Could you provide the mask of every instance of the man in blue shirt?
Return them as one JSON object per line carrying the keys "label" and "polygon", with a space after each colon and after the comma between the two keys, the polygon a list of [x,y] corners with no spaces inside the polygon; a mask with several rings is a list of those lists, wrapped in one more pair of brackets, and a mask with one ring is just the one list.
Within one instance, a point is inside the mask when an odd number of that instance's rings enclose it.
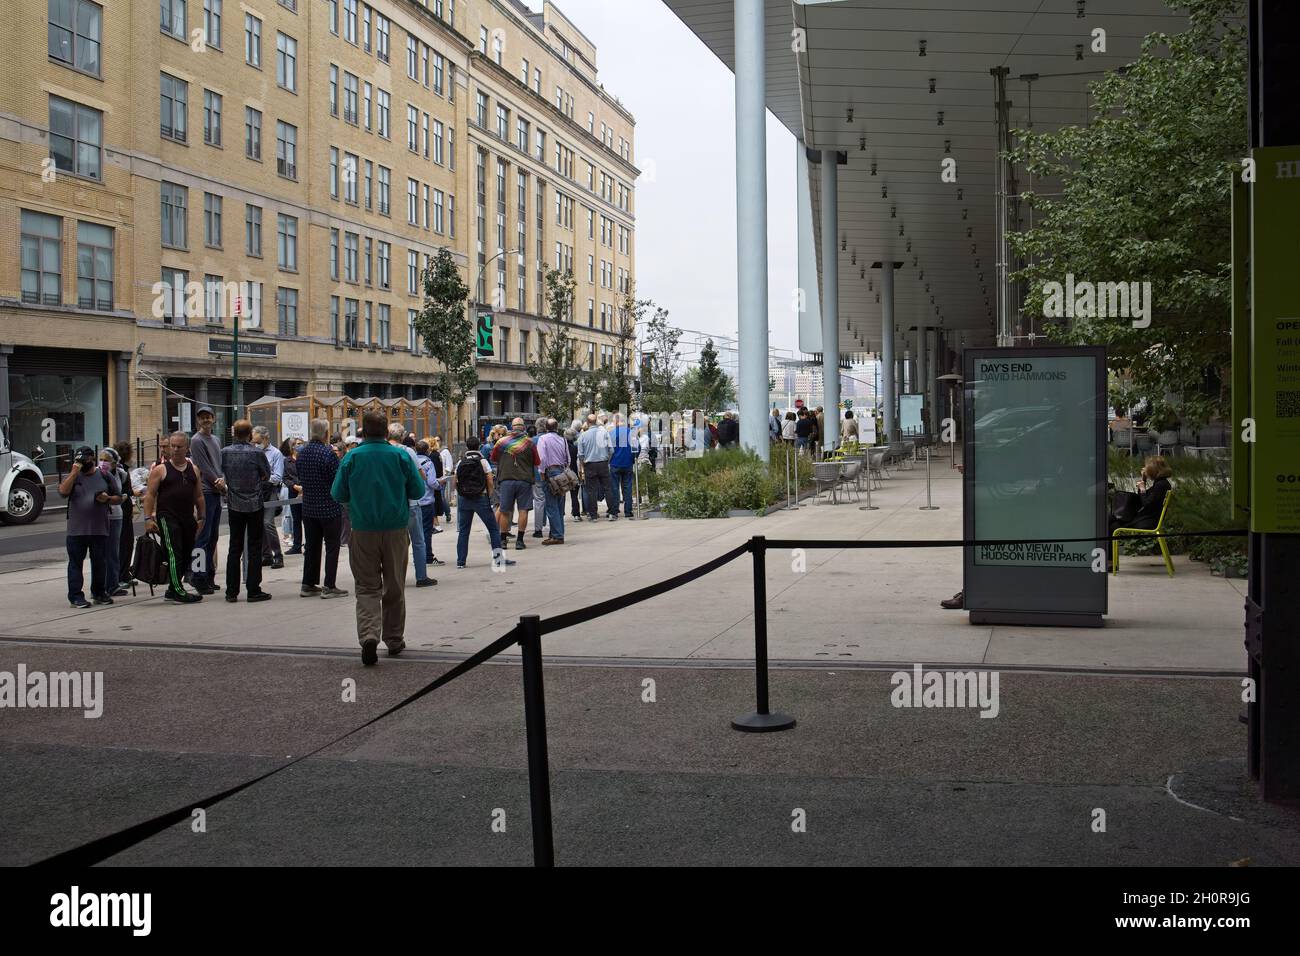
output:
{"label": "man in blue shirt", "polygon": [[631,429],[624,425],[620,414],[614,414],[613,427],[609,432],[612,449],[609,462],[611,483],[608,510],[608,520],[617,520],[620,501],[622,499],[624,515],[629,518],[633,517],[634,460]]}
{"label": "man in blue shirt", "polygon": [[583,496],[588,520],[594,522],[598,520],[597,505],[603,496],[607,502],[607,511],[612,515],[609,509],[610,495],[610,478],[609,461],[612,450],[610,439],[605,428],[598,424],[595,414],[589,414],[586,428],[578,438],[577,446],[579,463],[579,476],[583,483]]}

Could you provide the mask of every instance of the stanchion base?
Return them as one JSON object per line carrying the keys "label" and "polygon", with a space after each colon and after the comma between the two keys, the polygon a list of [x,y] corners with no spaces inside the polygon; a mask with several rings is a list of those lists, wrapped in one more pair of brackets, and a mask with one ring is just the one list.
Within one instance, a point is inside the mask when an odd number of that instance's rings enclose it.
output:
{"label": "stanchion base", "polygon": [[733,728],[739,731],[759,733],[787,730],[793,728],[796,724],[796,719],[780,713],[759,714],[755,712],[732,720],[731,724]]}
{"label": "stanchion base", "polygon": [[922,506],[917,510],[927,511],[936,510],[940,510],[940,506]]}
{"label": "stanchion base", "polygon": [[878,506],[870,505],[859,506],[859,510],[869,511],[872,510],[880,510]]}

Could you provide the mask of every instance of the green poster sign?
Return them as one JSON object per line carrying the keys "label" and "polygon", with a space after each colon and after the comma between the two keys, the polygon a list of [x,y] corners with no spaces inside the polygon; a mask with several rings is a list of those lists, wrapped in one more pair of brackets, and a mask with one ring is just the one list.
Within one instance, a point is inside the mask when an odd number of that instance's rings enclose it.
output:
{"label": "green poster sign", "polygon": [[1251,189],[1251,416],[1254,420],[1254,440],[1250,445],[1251,508],[1250,527],[1255,532],[1300,533],[1300,288],[1296,281],[1297,262],[1300,257],[1300,146],[1255,148],[1256,180]]}
{"label": "green poster sign", "polygon": [[492,312],[478,313],[477,320],[477,339],[476,350],[478,357],[492,357],[494,353],[494,326]]}

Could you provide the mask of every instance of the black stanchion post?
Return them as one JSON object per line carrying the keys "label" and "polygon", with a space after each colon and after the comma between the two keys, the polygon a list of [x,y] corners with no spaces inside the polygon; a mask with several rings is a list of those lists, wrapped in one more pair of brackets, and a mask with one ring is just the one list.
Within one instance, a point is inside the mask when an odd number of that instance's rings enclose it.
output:
{"label": "black stanchion post", "polygon": [[781,713],[773,714],[769,712],[769,698],[766,599],[765,537],[760,535],[751,538],[750,549],[753,557],[754,587],[756,712],[733,719],[732,728],[748,732],[768,732],[789,729],[795,726],[795,719]]}
{"label": "black stanchion post", "polygon": [[540,634],[540,617],[534,614],[520,617],[523,680],[526,726],[531,818],[535,867],[554,867],[554,858],[549,772],[545,720],[545,709]]}

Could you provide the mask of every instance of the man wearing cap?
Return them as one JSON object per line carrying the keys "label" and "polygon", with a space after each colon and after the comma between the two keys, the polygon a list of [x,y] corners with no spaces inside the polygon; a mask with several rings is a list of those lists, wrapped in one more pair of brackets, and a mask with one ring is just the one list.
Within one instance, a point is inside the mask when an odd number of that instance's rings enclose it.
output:
{"label": "man wearing cap", "polygon": [[71,468],[57,490],[67,501],[67,520],[66,547],[69,559],[67,573],[69,603],[74,608],[82,609],[91,607],[84,594],[83,566],[88,552],[91,565],[91,593],[95,605],[114,604],[107,580],[107,547],[109,538],[111,505],[120,504],[122,495],[116,494],[105,470],[97,467],[95,451],[87,445],[76,450]]}
{"label": "man wearing cap", "polygon": [[222,509],[222,495],[225,485],[221,462],[221,444],[213,434],[213,428],[216,420],[214,411],[210,406],[200,405],[196,413],[199,429],[191,438],[190,458],[200,475],[206,519],[195,541],[195,549],[203,551],[203,558],[191,572],[191,582],[199,594],[208,595],[215,593],[216,550]]}

